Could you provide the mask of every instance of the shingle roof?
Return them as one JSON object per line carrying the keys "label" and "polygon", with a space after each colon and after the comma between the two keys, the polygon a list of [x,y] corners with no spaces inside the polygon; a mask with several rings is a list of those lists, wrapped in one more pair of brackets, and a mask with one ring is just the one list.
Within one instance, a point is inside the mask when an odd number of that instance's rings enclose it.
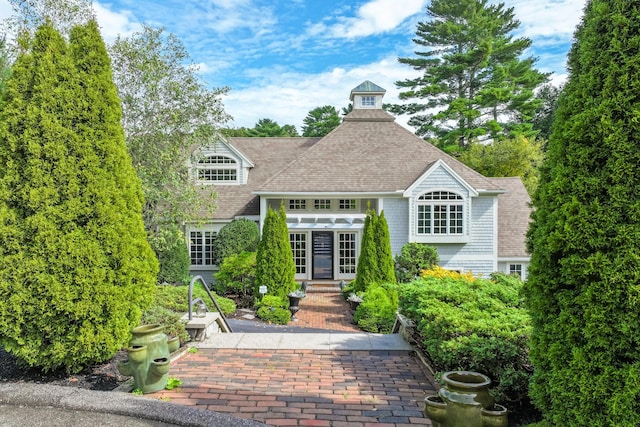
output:
{"label": "shingle roof", "polygon": [[269,180],[256,188],[261,192],[367,192],[371,193],[394,192],[407,189],[414,182],[437,160],[442,160],[470,185],[476,189],[499,190],[499,186],[396,123],[394,117],[384,111],[375,109],[356,109],[347,116],[341,125],[308,149]]}
{"label": "shingle roof", "polygon": [[214,185],[208,186],[201,192],[205,196],[214,192],[218,194],[218,207],[212,218],[226,219],[241,215],[259,215],[259,198],[253,194],[254,190],[283,168],[299,155],[317,142],[321,138],[229,138],[228,142],[253,162],[255,166],[249,172],[247,185]]}
{"label": "shingle roof", "polygon": [[506,192],[498,196],[498,257],[503,258],[515,258],[530,257],[526,250],[526,234],[529,224],[528,220],[532,211],[530,198],[527,191],[519,177],[509,177],[507,178],[490,178],[495,184],[504,188]]}

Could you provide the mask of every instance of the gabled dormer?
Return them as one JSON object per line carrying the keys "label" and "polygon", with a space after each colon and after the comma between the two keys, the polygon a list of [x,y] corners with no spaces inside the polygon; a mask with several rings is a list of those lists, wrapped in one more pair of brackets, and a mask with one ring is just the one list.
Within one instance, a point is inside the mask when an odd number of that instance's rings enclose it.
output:
{"label": "gabled dormer", "polygon": [[211,184],[222,185],[235,185],[247,183],[249,170],[254,167],[253,162],[225,140],[221,138],[214,143],[201,146],[191,154],[191,171],[194,176],[197,183],[203,185]]}
{"label": "gabled dormer", "polygon": [[350,100],[352,101],[353,109],[382,109],[382,99],[386,91],[386,90],[375,84],[367,80],[352,90],[350,96]]}

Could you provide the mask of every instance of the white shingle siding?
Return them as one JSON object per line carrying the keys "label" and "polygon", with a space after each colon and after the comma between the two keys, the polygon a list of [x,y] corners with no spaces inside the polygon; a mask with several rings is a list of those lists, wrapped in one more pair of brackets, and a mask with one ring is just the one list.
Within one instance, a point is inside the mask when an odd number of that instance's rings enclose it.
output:
{"label": "white shingle siding", "polygon": [[408,237],[409,241],[414,242],[418,241],[427,243],[428,238],[417,235],[417,221],[416,217],[417,213],[416,202],[416,198],[427,192],[434,191],[447,191],[456,193],[462,196],[464,200],[464,220],[465,228],[464,233],[467,237],[470,232],[469,226],[470,222],[471,200],[468,188],[458,181],[449,171],[442,167],[439,167],[433,171],[421,182],[414,186],[408,200],[409,201],[408,210]]}
{"label": "white shingle siding", "polygon": [[[424,241],[437,249],[443,267],[454,270],[471,271],[475,274],[487,275],[497,269],[495,219],[497,214],[496,209],[496,196],[472,197],[467,186],[462,183],[444,167],[437,167],[421,182],[414,186],[412,191],[407,200],[407,217],[409,221],[406,227],[408,241]],[[461,195],[465,201],[464,208],[464,219],[466,240],[462,242],[450,243],[431,243],[427,241],[431,238],[417,235],[416,224],[416,198],[429,191],[450,191]]]}
{"label": "white shingle siding", "polygon": [[383,200],[385,219],[387,220],[390,236],[391,248],[394,256],[400,253],[403,245],[407,242],[407,238],[409,231],[407,220],[408,216],[408,209],[409,203],[407,199],[395,198],[388,198]]}

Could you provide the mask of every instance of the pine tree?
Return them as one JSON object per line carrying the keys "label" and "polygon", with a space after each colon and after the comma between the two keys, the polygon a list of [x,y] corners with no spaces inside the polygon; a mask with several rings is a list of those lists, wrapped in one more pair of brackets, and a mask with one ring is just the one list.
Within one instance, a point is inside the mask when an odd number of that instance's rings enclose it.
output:
{"label": "pine tree", "polygon": [[286,222],[286,214],[282,205],[279,212],[269,208],[265,218],[261,239],[258,245],[258,250],[256,256],[256,286],[267,286],[267,294],[276,296],[288,303],[287,294],[296,289],[298,285],[295,281],[295,267]]}
{"label": "pine tree", "polygon": [[528,238],[532,256],[525,293],[533,324],[530,356],[535,368],[530,395],[548,420],[559,426],[640,426],[640,327],[640,258],[638,248],[640,240],[640,122],[637,117],[640,106],[640,16],[635,2],[624,0],[590,0],[569,54],[569,79],[560,97],[539,187],[533,198],[535,210]]}
{"label": "pine tree", "polygon": [[383,211],[382,210],[376,222],[375,238],[378,257],[378,263],[380,278],[380,283],[396,283],[394,261],[390,241],[390,236],[387,222]]}
{"label": "pine tree", "polygon": [[[412,115],[408,123],[416,128],[416,134],[435,141],[440,147],[450,150],[465,150],[473,141],[523,132],[527,136],[533,136],[531,120],[540,102],[534,98],[534,89],[546,80],[546,75],[535,70],[533,58],[521,58],[525,50],[531,45],[531,40],[524,38],[513,39],[511,33],[519,27],[512,8],[505,8],[503,3],[489,5],[487,0],[432,0],[427,8],[431,21],[418,23],[415,42],[426,51],[416,51],[416,58],[398,58],[400,62],[422,72],[421,77],[395,82],[406,91],[400,93],[400,99],[413,102],[389,107],[391,112]],[[512,121],[515,115],[526,122]]]}
{"label": "pine tree", "polygon": [[29,50],[19,56],[7,85],[6,102],[0,122],[0,271],[0,344],[28,365],[39,367],[46,371],[61,368],[74,372],[89,364],[108,359],[126,344],[132,328],[138,324],[142,313],[152,302],[158,263],[147,241],[142,221],[142,195],[140,185],[127,153],[120,121],[121,114],[107,54],[96,24],[73,29],[70,47],[48,22],[38,29]]}

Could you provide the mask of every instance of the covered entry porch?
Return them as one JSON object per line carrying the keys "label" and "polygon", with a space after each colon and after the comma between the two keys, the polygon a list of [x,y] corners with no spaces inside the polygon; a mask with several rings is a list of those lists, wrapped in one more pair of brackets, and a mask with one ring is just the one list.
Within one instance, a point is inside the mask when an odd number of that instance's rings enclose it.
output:
{"label": "covered entry porch", "polygon": [[365,215],[361,214],[339,216],[335,215],[322,216],[314,215],[292,215],[287,217],[287,224],[289,231],[289,237],[296,269],[296,281],[329,282],[343,280],[348,281],[355,278],[358,257],[360,252],[361,235],[364,224]]}

